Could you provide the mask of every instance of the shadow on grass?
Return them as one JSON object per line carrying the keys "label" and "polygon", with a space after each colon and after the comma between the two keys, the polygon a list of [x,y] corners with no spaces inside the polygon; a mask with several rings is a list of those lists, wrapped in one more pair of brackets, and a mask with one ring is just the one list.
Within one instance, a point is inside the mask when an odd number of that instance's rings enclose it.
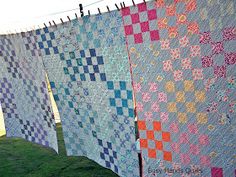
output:
{"label": "shadow on grass", "polygon": [[85,157],[70,157],[66,156],[66,152],[63,138],[61,125],[57,123],[57,134],[58,138],[59,154],[51,149],[40,146],[41,145],[34,144],[19,138],[7,138],[4,136],[0,136],[0,176],[3,177],[67,177],[118,177],[115,173],[99,165],[95,162]]}

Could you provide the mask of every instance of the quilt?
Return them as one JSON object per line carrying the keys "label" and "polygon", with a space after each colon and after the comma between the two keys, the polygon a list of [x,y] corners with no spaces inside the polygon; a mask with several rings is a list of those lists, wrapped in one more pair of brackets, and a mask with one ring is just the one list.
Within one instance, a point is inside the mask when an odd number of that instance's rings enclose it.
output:
{"label": "quilt", "polygon": [[37,39],[40,49],[43,54],[43,59],[48,75],[54,98],[57,104],[61,119],[67,155],[72,156],[85,156],[95,161],[105,167],[124,177],[139,177],[139,166],[138,155],[136,151],[135,140],[134,107],[129,61],[124,33],[122,15],[117,11],[100,15],[90,16],[72,20],[56,27],[45,28],[37,31]]}
{"label": "quilt", "polygon": [[56,131],[55,123],[47,89],[46,80],[46,76],[43,65],[41,55],[36,44],[33,32],[28,32],[19,34],[0,36],[0,101],[3,113],[7,137],[19,137],[44,146],[52,148],[56,151],[58,150]]}
{"label": "quilt", "polygon": [[122,9],[122,16],[131,64],[138,119],[138,124],[144,177],[157,176],[185,176],[225,177],[235,176],[236,162],[236,82],[236,18],[235,11],[236,3],[232,0],[157,0]]}

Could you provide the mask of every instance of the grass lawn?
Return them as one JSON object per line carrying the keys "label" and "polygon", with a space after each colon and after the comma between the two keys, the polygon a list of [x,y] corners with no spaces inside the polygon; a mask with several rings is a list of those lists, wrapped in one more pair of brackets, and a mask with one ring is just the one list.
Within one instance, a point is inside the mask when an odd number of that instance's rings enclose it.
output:
{"label": "grass lawn", "polygon": [[60,124],[58,124],[57,127],[59,146],[59,156],[53,150],[43,147],[39,145],[28,142],[22,139],[16,138],[7,138],[4,136],[0,137],[0,177],[119,177],[110,170],[102,167],[96,163],[84,157],[70,157],[66,156],[63,138],[62,133],[62,129]]}

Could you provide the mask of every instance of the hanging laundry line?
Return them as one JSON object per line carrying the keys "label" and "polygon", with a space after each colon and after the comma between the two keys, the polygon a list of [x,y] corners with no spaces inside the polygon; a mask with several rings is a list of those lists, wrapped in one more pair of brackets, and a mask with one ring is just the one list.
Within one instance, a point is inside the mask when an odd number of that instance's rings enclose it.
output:
{"label": "hanging laundry line", "polygon": [[[80,8],[79,3],[81,3],[79,0],[78,6],[77,8],[73,8],[68,10],[63,10],[43,15],[38,16],[38,15],[29,19],[27,18],[29,17],[23,17],[23,19],[9,22],[10,23],[1,24],[0,32],[0,35],[8,34],[12,34],[29,31],[34,30],[38,28],[42,28],[46,26],[55,25],[65,22],[78,17],[77,14],[81,14],[79,12]],[[94,2],[89,4],[83,3],[84,13],[84,15],[92,15],[100,13],[109,12],[113,10],[119,9],[125,7],[123,6],[128,6],[136,4],[143,2],[143,0],[136,0],[122,1],[118,2],[114,0],[109,1],[109,4],[105,5],[104,4],[105,0],[98,0]],[[3,30],[1,30],[2,27]]]}

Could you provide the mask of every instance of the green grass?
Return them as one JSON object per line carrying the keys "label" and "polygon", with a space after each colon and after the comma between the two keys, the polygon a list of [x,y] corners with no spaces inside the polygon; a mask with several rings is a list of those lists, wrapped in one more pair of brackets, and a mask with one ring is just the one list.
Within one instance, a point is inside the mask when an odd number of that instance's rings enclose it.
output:
{"label": "green grass", "polygon": [[43,147],[39,145],[28,142],[22,139],[16,138],[7,138],[4,136],[0,137],[0,177],[117,177],[117,175],[110,170],[106,169],[94,162],[85,157],[68,157],[65,150],[63,138],[61,125],[58,124],[57,126],[59,149],[59,154],[57,154],[52,150],[48,148]]}

